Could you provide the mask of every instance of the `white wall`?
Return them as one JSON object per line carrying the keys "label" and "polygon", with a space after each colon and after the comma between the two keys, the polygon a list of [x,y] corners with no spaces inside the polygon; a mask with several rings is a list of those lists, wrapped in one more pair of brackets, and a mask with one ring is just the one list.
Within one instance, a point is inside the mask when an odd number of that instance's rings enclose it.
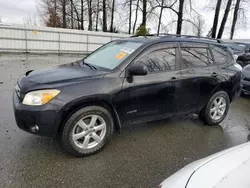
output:
{"label": "white wall", "polygon": [[0,51],[7,51],[26,52],[49,53],[47,52],[56,53],[88,53],[94,50],[104,44],[110,41],[121,38],[129,37],[129,35],[112,33],[97,32],[91,31],[74,30],[70,29],[54,28],[43,27],[43,28],[38,27],[34,27],[16,26],[15,27],[9,26],[0,26]]}

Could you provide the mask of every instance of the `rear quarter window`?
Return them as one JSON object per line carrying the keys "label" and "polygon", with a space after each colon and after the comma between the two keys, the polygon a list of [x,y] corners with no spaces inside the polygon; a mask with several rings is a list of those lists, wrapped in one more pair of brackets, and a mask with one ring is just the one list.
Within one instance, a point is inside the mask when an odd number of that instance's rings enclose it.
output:
{"label": "rear quarter window", "polygon": [[227,47],[212,45],[210,45],[210,48],[214,57],[214,59],[215,63],[220,65],[221,64],[233,64],[234,62],[234,58],[232,54],[228,51]]}

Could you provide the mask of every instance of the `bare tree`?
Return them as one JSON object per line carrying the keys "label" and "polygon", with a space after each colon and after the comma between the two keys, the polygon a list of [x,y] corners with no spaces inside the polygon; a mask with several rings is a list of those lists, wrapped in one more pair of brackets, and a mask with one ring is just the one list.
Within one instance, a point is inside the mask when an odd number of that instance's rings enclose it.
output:
{"label": "bare tree", "polygon": [[[128,32],[130,35],[131,31],[131,24],[132,20],[131,22],[132,18],[132,0],[129,0],[129,27]],[[136,17],[136,19],[137,19],[137,18]]]}
{"label": "bare tree", "polygon": [[62,22],[63,28],[67,28],[66,12],[66,10],[67,0],[61,0],[62,13],[63,23]]}
{"label": "bare tree", "polygon": [[88,30],[90,30],[91,32],[92,28],[92,0],[87,0],[88,10],[88,24],[89,22],[88,26]]}
{"label": "bare tree", "polygon": [[222,0],[217,0],[217,2],[215,12],[213,24],[212,28],[211,37],[214,38],[216,37],[217,28],[218,24],[219,16],[221,6]]}
{"label": "bare tree", "polygon": [[136,6],[135,19],[133,27],[133,35],[135,32],[135,30],[137,22],[138,14],[139,4],[140,0],[137,0]]}
{"label": "bare tree", "polygon": [[111,19],[110,28],[110,32],[114,32],[114,27],[113,26],[114,22],[114,18],[115,6],[115,0],[112,1],[111,15]]}
{"label": "bare tree", "polygon": [[74,27],[74,15],[73,10],[74,12],[73,5],[73,0],[70,1],[71,6],[71,10],[70,8],[71,14],[71,29],[75,28]]}
{"label": "bare tree", "polygon": [[158,24],[157,35],[159,35],[161,22],[163,10],[164,8],[163,9],[164,1],[164,0],[161,1],[160,13],[159,20]]}
{"label": "bare tree", "polygon": [[98,31],[98,27],[99,15],[99,8],[100,0],[97,0],[97,4],[96,17],[96,31]]}
{"label": "bare tree", "polygon": [[181,34],[182,27],[183,15],[184,0],[179,0],[179,7],[178,16],[177,25],[177,29],[176,34]]}
{"label": "bare tree", "polygon": [[[35,15],[28,14],[30,15],[25,19],[24,20],[24,24],[30,26],[37,26],[36,18]],[[0,18],[0,24],[1,22],[1,16]]]}
{"label": "bare tree", "polygon": [[201,15],[197,15],[197,17],[193,18],[192,27],[193,27],[193,31],[194,35],[198,36],[202,36],[204,25],[205,27],[205,22]]}
{"label": "bare tree", "polygon": [[231,29],[230,38],[231,39],[233,39],[234,34],[235,30],[235,28],[238,16],[239,9],[241,0],[237,0],[236,3],[234,10],[233,20]]}
{"label": "bare tree", "polygon": [[147,14],[147,0],[142,0],[143,4],[142,15],[142,21],[141,25],[145,26],[146,28]]}
{"label": "bare tree", "polygon": [[84,30],[84,0],[81,0],[81,30]]}
{"label": "bare tree", "polygon": [[107,19],[106,4],[106,0],[103,0],[103,8],[102,6],[103,14],[103,24],[102,22],[103,26],[103,31],[106,32],[107,32]]}
{"label": "bare tree", "polygon": [[75,5],[73,0],[71,0],[71,4],[74,11],[76,15],[76,20],[75,17],[74,19],[72,15],[72,18],[77,21],[78,29],[81,29],[80,18],[78,11]]}
{"label": "bare tree", "polygon": [[222,39],[221,38],[223,34],[226,23],[228,17],[229,11],[230,13],[230,9],[232,2],[232,0],[228,0],[224,14],[221,24],[217,37],[218,39]]}
{"label": "bare tree", "polygon": [[177,2],[177,0],[176,0],[169,5],[167,5],[163,4],[167,2],[165,0],[161,0],[161,2],[158,1],[160,0],[156,0],[156,2],[159,4],[154,7],[155,8],[160,7],[160,13],[158,23],[157,35],[159,35],[160,30],[161,22],[163,11],[165,9],[169,9],[174,10],[173,7]]}
{"label": "bare tree", "polygon": [[57,0],[50,1],[46,0],[41,0],[39,5],[41,10],[40,12],[42,19],[43,22],[46,26],[51,27],[60,27],[60,20],[57,11]]}

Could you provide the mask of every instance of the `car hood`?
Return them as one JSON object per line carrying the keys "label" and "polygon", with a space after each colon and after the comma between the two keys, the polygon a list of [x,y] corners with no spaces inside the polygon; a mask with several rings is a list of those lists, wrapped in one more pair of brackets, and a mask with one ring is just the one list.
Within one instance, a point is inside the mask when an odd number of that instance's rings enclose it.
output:
{"label": "car hood", "polygon": [[[221,186],[224,185],[229,185],[233,182],[227,180],[232,180],[238,182],[237,178],[241,178],[241,184],[248,183],[248,176],[250,168],[250,143],[246,143],[241,145],[233,147],[215,154],[199,160],[192,163],[188,165],[179,171],[177,172],[161,183],[161,188],[197,188],[201,187],[206,188],[229,187],[227,186]],[[246,181],[242,180],[246,177]],[[246,174],[246,169],[248,171]]]}
{"label": "car hood", "polygon": [[76,63],[72,63],[58,66],[47,70],[35,71],[27,71],[26,76],[27,80],[33,82],[43,84],[49,84],[57,82],[62,82],[89,77],[93,77],[103,75],[107,72],[99,70],[92,69],[88,66],[84,65],[80,62],[74,62]]}

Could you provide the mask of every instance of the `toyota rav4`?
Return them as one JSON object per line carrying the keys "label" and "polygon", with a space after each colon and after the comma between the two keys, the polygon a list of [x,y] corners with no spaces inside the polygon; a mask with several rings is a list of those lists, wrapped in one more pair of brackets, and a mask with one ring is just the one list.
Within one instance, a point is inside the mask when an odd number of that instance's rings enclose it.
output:
{"label": "toyota rav4", "polygon": [[220,124],[228,113],[230,103],[239,96],[241,89],[241,72],[237,67],[232,52],[222,43],[211,39],[186,36],[168,36],[134,37],[113,41],[101,47],[83,59],[76,62],[55,67],[49,70],[29,71],[18,79],[13,98],[15,117],[18,127],[25,131],[35,134],[53,137],[60,134],[62,146],[70,153],[77,156],[86,156],[99,151],[107,144],[115,130],[119,131],[124,125],[161,119],[170,117],[176,114],[184,114],[197,113],[202,121],[208,125]]}

